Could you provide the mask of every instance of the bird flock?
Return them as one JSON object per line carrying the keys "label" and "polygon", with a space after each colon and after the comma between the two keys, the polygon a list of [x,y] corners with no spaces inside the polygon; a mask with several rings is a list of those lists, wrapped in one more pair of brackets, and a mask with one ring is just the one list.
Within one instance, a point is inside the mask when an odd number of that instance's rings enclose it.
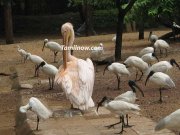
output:
{"label": "bird flock", "polygon": [[[97,103],[97,112],[102,105],[113,113],[119,115],[120,121],[114,124],[108,125],[107,128],[111,128],[118,124],[122,123],[120,134],[124,132],[124,127],[129,126],[128,114],[140,114],[140,105],[136,104],[137,97],[136,95],[137,89],[141,94],[143,98],[145,96],[143,90],[138,86],[137,82],[141,81],[142,84],[148,87],[148,82],[150,82],[157,85],[159,89],[159,103],[163,102],[162,89],[172,88],[171,89],[175,88],[175,84],[172,78],[168,75],[168,71],[174,67],[175,65],[180,71],[180,67],[174,58],[173,58],[168,61],[160,61],[160,57],[159,59],[158,56],[162,56],[164,50],[166,56],[168,55],[168,51],[170,48],[169,44],[165,41],[157,37],[159,36],[154,35],[150,32],[148,40],[152,43],[151,47],[147,47],[139,51],[137,55],[127,57],[122,63],[118,62],[111,62],[106,65],[103,72],[104,77],[106,70],[115,75],[117,79],[117,89],[121,89],[120,84],[121,80],[123,80],[122,76],[127,76],[128,80],[127,84],[128,84],[131,90],[127,90],[116,97],[108,97],[102,94],[102,99]],[[61,32],[63,39],[63,46],[53,41],[49,41],[48,39],[45,39],[42,51],[44,51],[44,47],[49,48],[54,54],[54,62],[56,62],[57,53],[62,53],[63,60],[63,64],[58,68],[53,65],[49,64],[43,59],[40,56],[34,55],[22,49],[18,46],[17,50],[23,59],[23,63],[24,62],[29,59],[35,66],[34,73],[37,78],[39,75],[39,69],[43,70],[43,73],[47,75],[49,80],[49,89],[54,89],[54,83],[58,89],[62,89],[70,102],[72,108],[76,108],[82,111],[86,111],[90,108],[96,106],[92,98],[93,91],[95,78],[95,72],[93,62],[93,60],[97,62],[104,53],[104,46],[101,42],[98,49],[91,51],[90,57],[85,60],[76,57],[70,53],[70,50],[63,50],[64,46],[71,47],[73,44],[75,39],[73,25],[70,23],[64,23],[61,28]],[[37,131],[40,118],[45,119],[52,117],[52,112],[43,105],[40,100],[34,97],[31,97],[28,104],[20,107],[20,112],[25,113],[30,110],[37,114]],[[160,120],[156,126],[154,131],[158,131],[164,128],[174,130],[180,132],[180,110],[177,110],[168,116]],[[116,37],[113,37],[112,41],[116,41]],[[135,72],[134,80],[131,78]],[[160,53],[157,53],[159,49]]]}

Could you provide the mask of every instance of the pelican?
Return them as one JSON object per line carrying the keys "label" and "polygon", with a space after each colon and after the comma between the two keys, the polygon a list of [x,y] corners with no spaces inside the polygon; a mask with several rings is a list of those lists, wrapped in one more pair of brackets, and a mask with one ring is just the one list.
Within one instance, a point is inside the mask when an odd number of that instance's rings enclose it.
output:
{"label": "pelican", "polygon": [[35,77],[39,76],[39,75],[38,71],[40,70],[36,70],[36,68],[40,63],[44,61],[41,57],[36,55],[32,55],[31,53],[27,53],[26,58],[26,59],[31,61],[31,62],[35,64],[35,76],[34,74]]}
{"label": "pelican", "polygon": [[[136,88],[140,91],[143,97],[144,97],[144,94],[140,87],[133,81],[131,80],[129,80],[128,84],[131,89],[131,90],[117,96],[117,98],[116,96],[114,100],[119,100],[134,104],[137,98],[136,95]],[[129,126],[128,121],[128,114],[126,114],[127,124],[125,125]]]}
{"label": "pelican", "polygon": [[154,52],[152,53],[148,53],[144,55],[141,57],[143,61],[144,61],[150,65],[152,64],[152,61],[153,63],[156,59],[159,63],[159,60],[155,53]]}
{"label": "pelican", "polygon": [[98,108],[101,106],[103,106],[109,110],[113,113],[118,114],[120,117],[120,122],[106,126],[109,128],[113,127],[118,124],[122,123],[122,127],[120,132],[119,134],[123,133],[124,130],[123,129],[125,124],[124,123],[124,115],[128,114],[129,113],[139,114],[140,108],[139,109],[139,105],[135,104],[132,104],[124,101],[118,100],[113,100],[106,98],[108,97],[103,97],[101,101],[98,104],[97,108],[97,112],[98,112]]}
{"label": "pelican", "polygon": [[156,41],[157,39],[158,41],[158,36],[157,35],[153,35],[151,30],[149,34],[148,41],[152,42],[150,43],[155,43]]}
{"label": "pelican", "polygon": [[[136,68],[136,76],[135,81],[139,81],[140,80],[141,80],[142,77],[145,71],[145,74],[147,72],[149,68],[147,63],[145,62],[140,58],[136,56],[131,56],[129,57],[125,60],[123,64],[125,64],[127,68],[129,67]],[[138,80],[137,79],[138,74],[138,70],[142,73],[139,79]]]}
{"label": "pelican", "polygon": [[18,49],[19,50],[17,50],[19,54],[20,54],[23,59],[24,63],[25,63],[27,52],[25,50],[21,49],[19,45],[17,45]]}
{"label": "pelican", "polygon": [[151,71],[147,77],[146,82],[145,80],[145,85],[147,84],[148,80],[149,80],[154,83],[160,86],[159,90],[160,94],[160,97],[159,102],[162,103],[162,88],[165,87],[174,88],[175,86],[175,85],[171,78],[166,74],[161,72],[157,72]]}
{"label": "pelican", "polygon": [[[73,107],[79,108],[81,111],[86,110],[90,107],[94,107],[94,103],[91,96],[92,96],[95,76],[94,69],[94,67],[92,62],[88,57],[86,61],[72,56],[69,50],[67,51],[64,47],[63,52],[63,66],[60,66],[59,70],[55,77],[55,81],[63,90],[66,94],[67,97],[70,101]],[[61,26],[61,31],[63,38],[63,42],[66,48],[67,47],[72,46],[72,45],[74,41],[74,31],[73,27],[71,23],[66,23]]]}
{"label": "pelican", "polygon": [[152,47],[147,47],[143,49],[139,52],[139,55],[140,57],[148,53],[153,53],[154,52],[154,48]]}
{"label": "pelican", "polygon": [[128,70],[125,65],[120,63],[115,62],[113,63],[108,63],[104,70],[103,76],[105,73],[106,69],[107,69],[115,74],[117,78],[118,84],[118,89],[120,89],[120,76],[122,75],[126,75],[130,76],[130,72]]}
{"label": "pelican", "polygon": [[152,65],[149,70],[151,71],[152,70],[155,72],[160,72],[167,73],[175,64],[176,66],[180,71],[180,66],[178,64],[175,59],[171,59],[170,61],[161,61]]}
{"label": "pelican", "polygon": [[48,79],[49,77],[49,86],[50,86],[49,90],[53,89],[54,83],[54,78],[56,74],[58,71],[58,69],[54,66],[50,64],[45,63],[47,62],[42,61],[36,68],[36,72],[41,66],[43,68],[41,68],[43,72],[49,76]]}
{"label": "pelican", "polygon": [[165,128],[175,131],[178,131],[180,135],[180,109],[179,109],[177,110],[164,118],[160,120],[157,124],[155,128],[155,131],[157,131],[161,130]]}
{"label": "pelican", "polygon": [[24,106],[21,106],[19,109],[19,110],[21,113],[25,113],[29,110],[30,110],[36,114],[37,116],[37,123],[36,130],[40,129],[38,128],[39,126],[39,122],[40,118],[45,119],[47,119],[51,117],[52,116],[52,112],[45,106],[43,104],[40,100],[34,97],[31,97],[29,100],[28,104]]}
{"label": "pelican", "polygon": [[168,50],[170,46],[169,45],[167,42],[161,39],[160,39],[156,40],[156,42],[154,44],[154,48],[156,49],[160,49],[160,54],[162,54],[161,48],[162,50],[163,48],[166,52],[166,57],[167,55],[167,48]]}
{"label": "pelican", "polygon": [[48,39],[44,39],[44,44],[42,50],[43,52],[44,48],[44,47],[48,48],[52,51],[54,52],[54,64],[56,61],[56,57],[58,52],[62,52],[63,50],[63,46],[59,44],[56,42],[52,41],[48,41]]}

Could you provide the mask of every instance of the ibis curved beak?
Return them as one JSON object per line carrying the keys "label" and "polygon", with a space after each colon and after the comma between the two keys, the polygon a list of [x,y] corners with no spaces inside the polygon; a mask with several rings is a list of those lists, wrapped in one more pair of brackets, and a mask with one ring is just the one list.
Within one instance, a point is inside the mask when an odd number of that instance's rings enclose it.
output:
{"label": "ibis curved beak", "polygon": [[151,75],[149,74],[146,79],[145,84],[146,87],[147,82],[149,79]]}
{"label": "ibis curved beak", "polygon": [[102,106],[102,102],[99,102],[97,106],[96,112],[97,111],[98,112],[99,107]]}
{"label": "ibis curved beak", "polygon": [[10,76],[12,74],[0,73],[0,75],[5,76]]}
{"label": "ibis curved beak", "polygon": [[45,41],[42,49],[43,52],[45,45]]}
{"label": "ibis curved beak", "polygon": [[175,64],[179,69],[180,71],[180,67],[176,61],[174,62]]}
{"label": "ibis curved beak", "polygon": [[110,64],[106,65],[106,68],[105,66],[103,74],[104,76],[105,72],[107,69],[109,65]]}
{"label": "ibis curved beak", "polygon": [[156,55],[155,53],[154,56],[159,63],[159,60],[157,56]]}
{"label": "ibis curved beak", "polygon": [[144,94],[141,88],[136,84],[135,83],[135,87],[139,90],[143,97],[144,97]]}

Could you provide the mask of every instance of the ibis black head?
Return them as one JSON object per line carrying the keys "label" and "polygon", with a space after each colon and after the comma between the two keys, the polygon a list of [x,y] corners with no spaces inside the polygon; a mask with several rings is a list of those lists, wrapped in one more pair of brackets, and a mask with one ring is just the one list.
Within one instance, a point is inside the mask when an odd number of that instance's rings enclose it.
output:
{"label": "ibis black head", "polygon": [[154,53],[152,53],[152,56],[155,57],[158,62],[159,62],[159,60],[156,54]]}
{"label": "ibis black head", "polygon": [[99,103],[98,101],[97,109],[97,113],[99,108],[99,107],[103,105],[103,102],[107,101],[108,99],[105,95]]}
{"label": "ibis black head", "polygon": [[43,60],[36,68],[35,70],[37,71],[40,67],[42,67],[46,64]]}
{"label": "ibis black head", "polygon": [[106,73],[104,72],[108,69],[108,65],[109,66],[114,62],[108,62],[104,69],[103,75]]}
{"label": "ibis black head", "polygon": [[151,76],[155,73],[154,71],[150,71],[150,72],[147,77],[145,82],[145,86],[146,86],[147,82]]}
{"label": "ibis black head", "polygon": [[152,34],[152,31],[150,31],[148,39],[149,41]]}
{"label": "ibis black head", "polygon": [[170,63],[173,67],[174,63],[180,70],[180,67],[176,61],[175,59],[172,59],[171,58]]}
{"label": "ibis black head", "polygon": [[136,81],[129,80],[128,84],[131,88],[134,93],[136,93],[136,91],[135,87],[140,91],[143,97],[144,97],[144,94],[140,87],[134,82]]}

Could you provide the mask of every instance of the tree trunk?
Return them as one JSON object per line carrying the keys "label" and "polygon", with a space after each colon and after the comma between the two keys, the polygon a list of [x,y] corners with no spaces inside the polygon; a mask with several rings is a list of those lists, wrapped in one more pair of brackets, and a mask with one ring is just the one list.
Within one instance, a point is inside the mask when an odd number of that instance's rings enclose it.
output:
{"label": "tree trunk", "polygon": [[5,30],[6,44],[12,44],[14,42],[13,39],[13,28],[12,19],[12,15],[11,2],[7,2],[4,6],[4,20]]}
{"label": "tree trunk", "polygon": [[88,4],[87,0],[85,0],[85,17],[86,31],[86,36],[93,35],[95,34],[95,32],[93,28],[93,24],[92,21],[93,23],[92,18],[92,6]]}
{"label": "tree trunk", "polygon": [[122,42],[123,28],[124,14],[124,12],[123,11],[119,9],[118,18],[117,26],[116,39],[115,54],[115,61],[117,61],[121,60],[121,56]]}
{"label": "tree trunk", "polygon": [[138,25],[139,31],[139,40],[144,39],[144,21],[140,21],[142,22],[139,22],[139,27]]}

